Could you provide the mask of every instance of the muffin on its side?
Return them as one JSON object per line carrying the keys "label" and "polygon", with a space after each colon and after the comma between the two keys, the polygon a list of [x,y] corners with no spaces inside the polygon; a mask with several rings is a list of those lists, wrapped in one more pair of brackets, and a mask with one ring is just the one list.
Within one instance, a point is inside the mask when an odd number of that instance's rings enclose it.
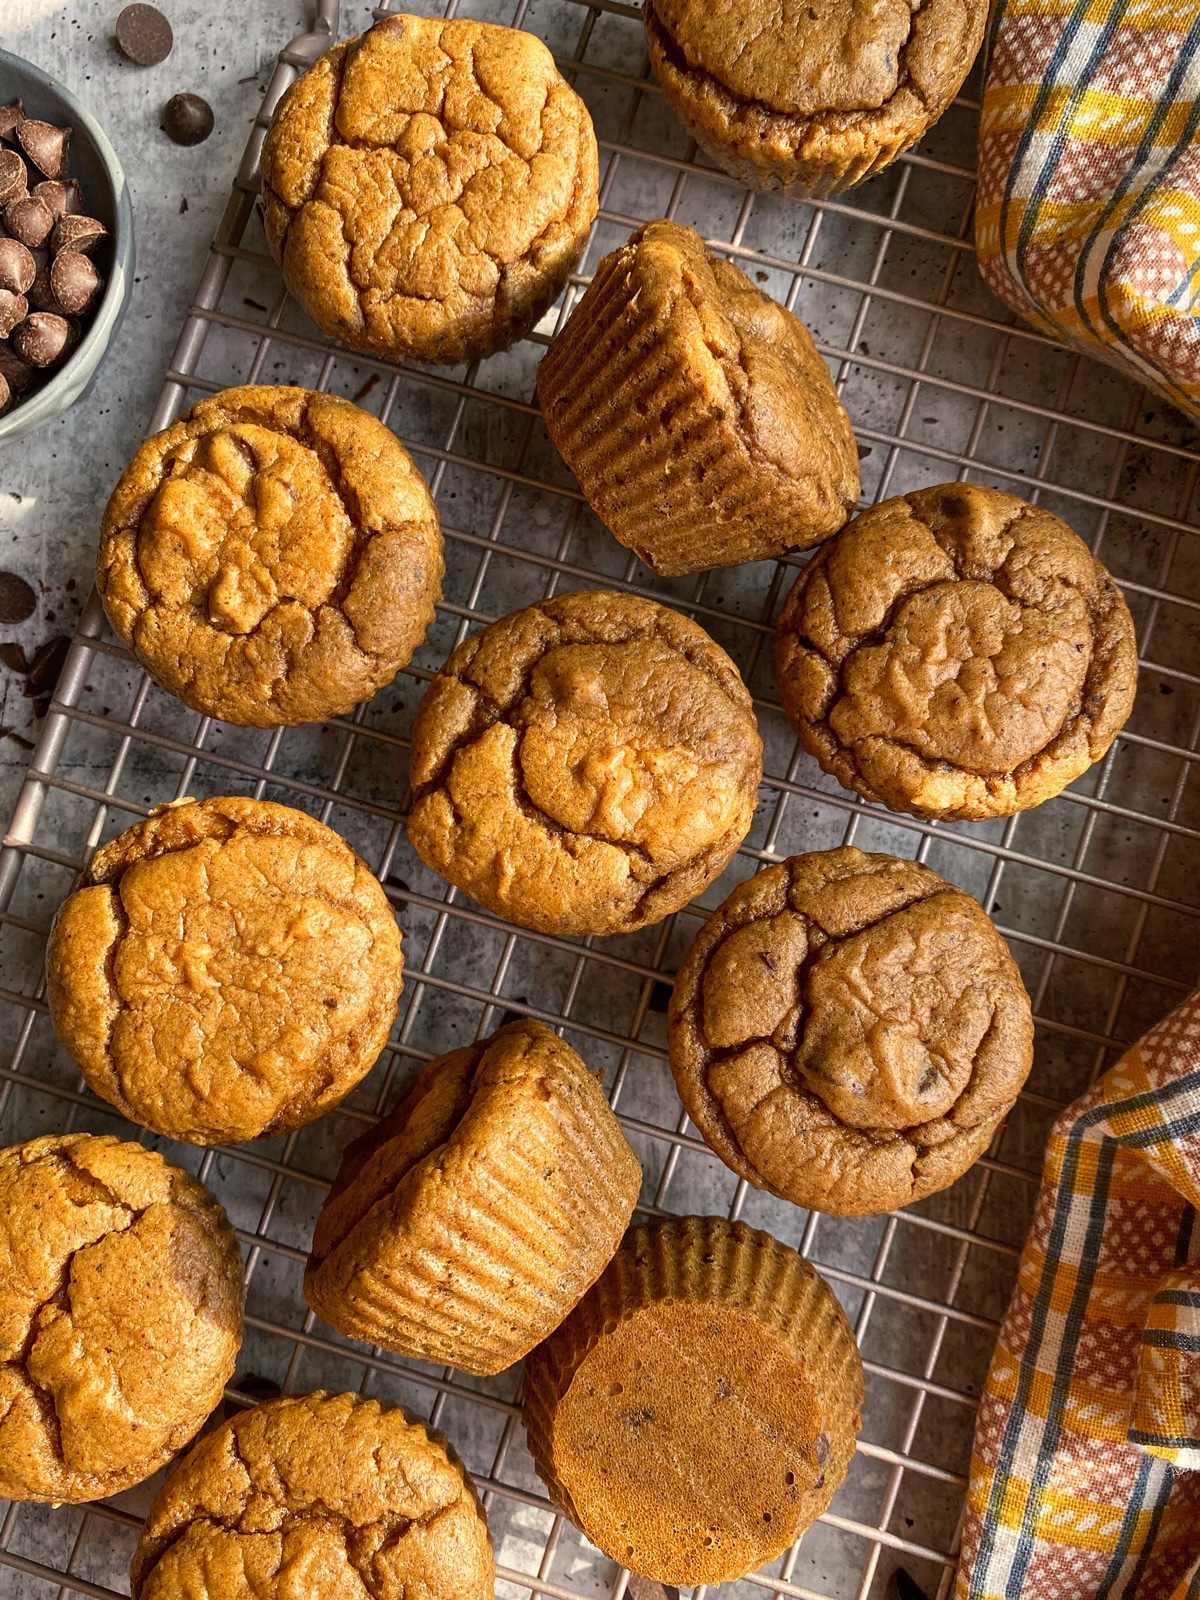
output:
{"label": "muffin on its side", "polygon": [[840,192],[881,170],[916,142],[948,108],[968,74],[982,43],[987,13],[986,0],[928,0],[914,8],[907,0],[855,0],[781,7],[772,0],[646,0],[644,15],[650,63],[667,97],[687,129],[720,168],[750,187],[819,196]]}
{"label": "muffin on its side", "polygon": [[857,449],[849,419],[806,327],[725,259],[709,252],[695,230],[659,220],[634,232],[627,245],[602,259],[588,290],[537,368],[538,395],[548,432],[597,513],[617,538],[657,572],[668,576],[765,559],[808,548],[835,533],[855,507],[860,487]]}
{"label": "muffin on its side", "polygon": [[917,862],[846,848],[798,856],[758,873],[735,890],[701,928],[678,972],[669,1008],[669,1061],[686,1110],[711,1148],[742,1178],[798,1205],[840,1215],[873,1215],[947,1188],[983,1154],[1026,1079],[1032,1063],[1033,1027],[1029,997],[1005,941],[976,901]]}
{"label": "muffin on its side", "polygon": [[110,623],[156,682],[200,713],[241,725],[270,727],[319,721],[351,711],[406,666],[433,618],[443,572],[441,528],[429,491],[403,445],[378,419],[344,399],[298,388],[251,385],[228,390],[201,402],[141,446],[120,479],[103,514],[96,581]]}
{"label": "muffin on its side", "polygon": [[697,624],[662,605],[617,592],[600,590],[566,594],[507,615],[458,646],[430,684],[414,721],[410,771],[414,800],[408,824],[409,841],[425,863],[495,913],[526,927],[563,934],[605,934],[634,931],[677,910],[721,873],[750,828],[761,774],[761,747],[750,698],[732,661]]}
{"label": "muffin on its side", "polygon": [[199,1442],[175,1468],[150,1508],[131,1566],[132,1600],[240,1600],[251,1595],[303,1596],[323,1600],[362,1600],[367,1593],[383,1600],[491,1600],[495,1586],[491,1541],[473,1483],[445,1435],[377,1401],[347,1393],[335,1397],[319,1392],[271,1400],[235,1416]]}
{"label": "muffin on its side", "polygon": [[0,1498],[78,1503],[116,1494],[152,1475],[192,1438],[221,1397],[241,1345],[244,1290],[241,1255],[223,1209],[198,1181],[157,1154],[109,1136],[78,1133],[44,1137],[0,1151]]}
{"label": "muffin on its side", "polygon": [[332,48],[289,89],[278,106],[261,155],[264,221],[268,243],[289,288],[325,333],[359,349],[393,359],[454,363],[485,357],[519,339],[554,301],[582,253],[598,202],[598,152],[590,116],[540,40],[526,32],[473,20],[392,14],[361,36]]}
{"label": "muffin on its side", "polygon": [[595,1077],[577,1053],[540,1022],[518,1020],[478,1043],[429,1062],[406,1099],[378,1126],[346,1149],[337,1180],[318,1219],[304,1286],[309,1305],[340,1332],[418,1359],[446,1363],[475,1374],[493,1374],[517,1361],[560,1323],[608,1263],[629,1221],[641,1184],[641,1169]]}
{"label": "muffin on its side", "polygon": [[245,1141],[289,1132],[314,1120],[345,1097],[369,1070],[386,1042],[402,986],[401,937],[387,898],[367,866],[334,830],[291,808],[241,796],[167,804],[95,853],[82,885],[66,900],[54,920],[47,949],[48,1000],[54,1029],[94,1090],[133,1121],[171,1138],[199,1144]]}
{"label": "muffin on its side", "polygon": [[609,1268],[565,1323],[528,1359],[521,1402],[530,1451],[553,1500],[607,1556],[652,1579],[671,1585],[713,1584],[741,1577],[785,1550],[828,1505],[853,1455],[863,1394],[862,1361],[844,1314],[825,1282],[795,1251],[762,1232],[714,1217],[687,1217],[631,1229]]}
{"label": "muffin on its side", "polygon": [[1104,755],[1132,710],[1138,671],[1136,636],[1128,608],[1113,579],[1069,526],[1049,512],[995,489],[956,483],[889,499],[861,514],[816,555],[797,579],[780,616],[774,657],[781,699],[804,747],[843,785],[894,810],[953,821],[1005,816],[1051,799]]}

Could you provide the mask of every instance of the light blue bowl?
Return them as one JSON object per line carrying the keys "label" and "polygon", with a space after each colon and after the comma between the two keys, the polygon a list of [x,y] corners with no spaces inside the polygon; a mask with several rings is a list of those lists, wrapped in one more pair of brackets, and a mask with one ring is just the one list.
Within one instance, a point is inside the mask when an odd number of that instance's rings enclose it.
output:
{"label": "light blue bowl", "polygon": [[63,86],[33,65],[0,49],[0,105],[20,98],[29,117],[74,128],[69,155],[69,174],[80,182],[89,211],[109,229],[109,236],[93,256],[107,282],[98,308],[89,314],[85,335],[69,359],[40,387],[18,400],[0,417],[0,444],[26,435],[64,413],[87,390],[123,318],[133,284],[134,244],[132,210],[125,174],[107,136],[86,108]]}

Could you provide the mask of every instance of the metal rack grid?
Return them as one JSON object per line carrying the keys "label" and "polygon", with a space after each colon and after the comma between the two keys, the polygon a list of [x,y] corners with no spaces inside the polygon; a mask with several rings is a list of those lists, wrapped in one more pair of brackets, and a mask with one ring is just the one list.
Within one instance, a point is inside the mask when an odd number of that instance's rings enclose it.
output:
{"label": "metal rack grid", "polygon": [[[195,398],[241,381],[293,381],[346,394],[373,409],[409,443],[438,501],[447,540],[446,600],[415,664],[369,705],[325,727],[260,732],[198,719],[149,683],[107,632],[94,596],[83,616],[0,857],[1,1136],[5,1142],[67,1128],[124,1131],[197,1171],[230,1210],[246,1254],[247,1338],[227,1408],[273,1391],[355,1387],[409,1405],[449,1431],[485,1493],[504,1597],[625,1595],[629,1579],[551,1509],[527,1457],[514,1403],[520,1369],[481,1381],[351,1344],[315,1321],[299,1291],[310,1228],[345,1141],[392,1104],[421,1063],[519,1014],[543,1018],[604,1069],[610,1097],[646,1169],[642,1212],[705,1211],[743,1217],[795,1244],[822,1269],[849,1311],[863,1350],[868,1389],[860,1451],[828,1514],[787,1554],[731,1591],[808,1600],[868,1600],[900,1564],[937,1600],[950,1592],[976,1400],[1027,1222],[1049,1118],[1193,984],[1200,909],[1200,804],[1192,777],[1200,734],[1200,575],[1195,438],[1189,424],[1121,376],[1071,355],[1011,320],[978,279],[971,240],[977,78],[918,149],[852,197],[807,205],[745,191],[699,160],[648,73],[637,7],[615,0],[453,0],[446,11],[515,24],[542,35],[591,108],[601,145],[601,210],[582,270],[538,331],[511,352],[465,370],[402,368],[330,347],[282,292],[254,211],[261,138],[280,93],[337,33],[337,0],[319,0],[315,28],[282,51],[152,420],[154,431]],[[547,441],[532,397],[535,362],[605,251],[657,214],[690,223],[808,322],[836,375],[860,438],[866,500],[957,477],[1013,488],[1067,517],[1115,572],[1136,616],[1143,667],[1137,709],[1107,758],[1060,800],[1004,822],[944,827],[884,813],[841,790],[799,752],[777,704],[766,645],[796,562],[764,564],[666,583],[653,577],[604,533]],[[1008,937],[1033,997],[1039,1041],[1032,1079],[993,1150],[949,1192],[889,1217],[848,1220],[808,1214],[747,1188],[706,1151],[682,1112],[665,1066],[664,1002],[671,972],[706,911],[763,861],[844,842],[919,857],[978,896]],[[170,797],[247,791],[308,809],[343,832],[378,871],[405,929],[407,972],[401,1015],[380,1063],[342,1109],[285,1140],[201,1152],[132,1131],[88,1092],[52,1037],[41,992],[41,952],[49,916],[96,845]],[[522,932],[479,910],[422,868],[404,839],[406,734],[424,681],[469,628],[539,596],[599,582],[666,599],[696,617],[736,658],[756,698],[768,769],[753,830],[730,872],[688,911],[634,937],[580,942]],[[111,1502],[61,1509],[9,1504],[0,1522],[5,1595],[123,1595],[137,1527],[158,1479]]]}

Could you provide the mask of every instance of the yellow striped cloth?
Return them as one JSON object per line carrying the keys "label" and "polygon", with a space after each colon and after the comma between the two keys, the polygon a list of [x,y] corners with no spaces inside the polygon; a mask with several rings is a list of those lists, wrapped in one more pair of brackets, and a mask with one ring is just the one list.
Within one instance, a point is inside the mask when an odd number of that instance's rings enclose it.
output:
{"label": "yellow striped cloth", "polygon": [[1030,1236],[1022,1253],[1016,1289],[1002,1324],[977,1420],[957,1595],[962,1600],[1194,1600],[1200,1595],[1200,1371],[1200,1051],[1199,994],[1154,1028],[1054,1124]]}
{"label": "yellow striped cloth", "polygon": [[979,265],[989,286],[1013,309],[1049,335],[1117,365],[1193,415],[1200,415],[1200,10],[1195,0],[997,0],[990,28],[990,63],[981,119],[976,237]]}

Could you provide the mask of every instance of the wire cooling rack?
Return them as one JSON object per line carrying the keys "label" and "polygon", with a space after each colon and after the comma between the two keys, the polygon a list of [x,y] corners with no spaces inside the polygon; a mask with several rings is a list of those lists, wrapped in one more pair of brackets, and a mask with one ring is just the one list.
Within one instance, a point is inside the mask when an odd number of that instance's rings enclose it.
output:
{"label": "wire cooling rack", "polygon": [[[645,1167],[642,1212],[697,1211],[740,1216],[802,1249],[829,1279],[851,1316],[863,1351],[868,1390],[859,1453],[829,1512],[789,1553],[734,1588],[738,1595],[857,1600],[884,1594],[898,1565],[939,1600],[951,1589],[976,1401],[1027,1223],[1048,1120],[1131,1040],[1192,987],[1200,942],[1200,799],[1194,779],[1200,721],[1198,457],[1190,425],[1118,374],[1075,357],[1011,320],[980,282],[971,241],[977,79],[916,151],[851,197],[807,205],[746,191],[702,163],[648,74],[638,8],[618,0],[461,0],[459,11],[538,32],[589,104],[601,143],[601,208],[583,269],[534,335],[510,352],[464,370],[397,367],[331,347],[283,293],[255,215],[258,155],[272,105],[337,32],[337,0],[320,0],[315,28],[282,51],[149,428],[159,429],[195,398],[242,381],[296,382],[350,396],[392,425],[412,449],[439,503],[447,540],[446,600],[414,665],[352,718],[274,734],[201,720],[150,684],[108,633],[93,596],[60,680],[0,860],[3,1143],[72,1127],[138,1136],[199,1173],[227,1207],[246,1253],[247,1338],[226,1408],[275,1392],[357,1388],[428,1415],[454,1439],[485,1495],[504,1597],[624,1596],[630,1579],[552,1511],[527,1455],[514,1401],[520,1369],[483,1381],[354,1346],[307,1313],[300,1280],[311,1228],[344,1143],[394,1102],[423,1062],[520,1014],[548,1020],[605,1073],[611,1099]],[[533,398],[535,362],[602,255],[641,222],[663,214],[691,224],[810,325],[839,382],[860,441],[866,499],[968,476],[1031,496],[1072,522],[1115,573],[1135,614],[1143,667],[1134,717],[1105,760],[1062,798],[1008,821],[944,827],[890,815],[842,791],[796,749],[770,680],[771,626],[798,562],[767,563],[670,582],[655,579],[602,530],[547,441]],[[849,842],[920,858],[976,895],[997,919],[1022,967],[1038,1020],[1037,1061],[1027,1089],[992,1151],[950,1191],[889,1217],[850,1220],[810,1215],[748,1188],[707,1152],[682,1112],[664,1061],[668,979],[706,911],[763,861]],[[48,919],[95,846],[167,799],[224,792],[254,793],[309,810],[342,831],[377,870],[404,926],[407,969],[402,1012],[382,1060],[344,1107],[289,1139],[203,1152],[133,1131],[90,1094],[53,1039],[41,990],[42,951]],[[756,698],[768,771],[751,835],[724,879],[678,917],[632,937],[577,942],[519,931],[469,904],[418,863],[405,842],[407,732],[425,680],[470,628],[539,596],[602,583],[664,598],[698,619],[736,658]],[[11,1598],[127,1594],[127,1565],[155,1480],[113,1501],[75,1509],[10,1504],[0,1522],[0,1590]]]}

